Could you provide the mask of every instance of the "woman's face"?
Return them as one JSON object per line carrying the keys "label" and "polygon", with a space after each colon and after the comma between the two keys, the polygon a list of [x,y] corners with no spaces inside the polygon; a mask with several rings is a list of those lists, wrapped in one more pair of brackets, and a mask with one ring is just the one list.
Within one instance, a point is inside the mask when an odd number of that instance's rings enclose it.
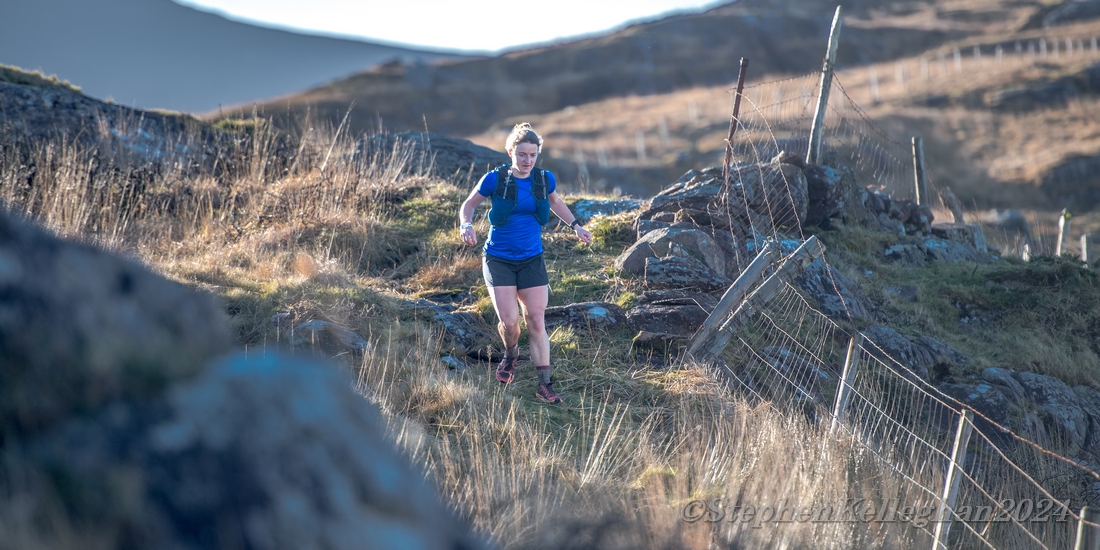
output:
{"label": "woman's face", "polygon": [[510,153],[514,174],[518,177],[527,177],[531,172],[535,164],[538,154],[538,145],[531,143],[520,143]]}

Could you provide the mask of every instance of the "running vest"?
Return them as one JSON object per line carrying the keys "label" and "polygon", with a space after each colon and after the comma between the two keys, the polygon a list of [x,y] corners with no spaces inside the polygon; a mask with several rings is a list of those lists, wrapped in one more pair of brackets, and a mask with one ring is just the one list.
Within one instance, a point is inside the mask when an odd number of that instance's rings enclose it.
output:
{"label": "running vest", "polygon": [[[491,224],[499,226],[504,225],[516,204],[517,198],[518,186],[510,170],[511,164],[503,164],[495,169],[497,180],[495,191],[491,197],[492,205],[488,215]],[[541,226],[549,222],[550,205],[549,205],[546,178],[543,170],[536,168],[532,168],[532,193],[536,202],[535,215],[536,219]]]}

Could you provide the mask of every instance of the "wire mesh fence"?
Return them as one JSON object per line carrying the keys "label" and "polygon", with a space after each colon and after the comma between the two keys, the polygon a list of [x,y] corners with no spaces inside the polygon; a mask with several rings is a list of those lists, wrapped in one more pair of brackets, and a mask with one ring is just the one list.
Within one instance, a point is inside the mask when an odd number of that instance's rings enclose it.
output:
{"label": "wire mesh fence", "polygon": [[[737,392],[781,410],[801,414],[825,428],[844,431],[897,475],[877,490],[880,512],[870,522],[901,521],[913,546],[959,548],[1071,548],[1081,524],[1080,508],[1100,502],[1100,475],[1012,432],[936,389],[867,336],[841,326],[814,307],[792,283],[786,282],[765,304],[754,304],[748,322],[726,323],[723,330],[735,330],[721,358],[722,369]],[[767,179],[765,165],[778,166],[772,159],[784,153],[806,157],[820,72],[806,76],[745,87],[733,151],[731,179],[746,189],[754,178]],[[913,196],[913,164],[906,145],[889,137],[839,86],[838,100],[830,97],[825,118],[824,146],[826,163],[851,166],[861,184],[875,185],[896,196]],[[755,220],[753,228],[778,239],[803,238],[801,228],[773,222],[784,217],[768,205],[769,219]],[[791,196],[767,199],[779,205],[796,202]],[[851,341],[850,352],[840,347],[844,341]]]}

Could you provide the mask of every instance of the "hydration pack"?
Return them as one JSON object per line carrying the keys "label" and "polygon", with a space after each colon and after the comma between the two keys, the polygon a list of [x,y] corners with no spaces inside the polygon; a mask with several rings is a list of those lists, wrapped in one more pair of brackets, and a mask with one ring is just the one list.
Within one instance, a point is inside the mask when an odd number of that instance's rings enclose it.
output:
{"label": "hydration pack", "polygon": [[[492,225],[500,226],[506,223],[517,201],[518,186],[510,170],[511,164],[503,164],[495,169],[497,180],[495,191],[491,197],[492,203],[488,216]],[[535,216],[540,225],[544,225],[549,222],[550,208],[548,198],[548,189],[545,172],[537,168],[532,168],[532,193],[536,203]]]}

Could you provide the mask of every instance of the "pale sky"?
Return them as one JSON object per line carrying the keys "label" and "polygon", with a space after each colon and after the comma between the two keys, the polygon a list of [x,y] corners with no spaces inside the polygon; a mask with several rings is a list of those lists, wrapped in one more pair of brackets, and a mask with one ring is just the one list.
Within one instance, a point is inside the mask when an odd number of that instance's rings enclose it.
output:
{"label": "pale sky", "polygon": [[613,29],[632,21],[649,19],[673,10],[696,12],[724,2],[712,0],[547,0],[522,2],[498,0],[174,0],[181,4],[217,13],[234,19],[287,29],[328,34],[423,47],[489,52]]}

